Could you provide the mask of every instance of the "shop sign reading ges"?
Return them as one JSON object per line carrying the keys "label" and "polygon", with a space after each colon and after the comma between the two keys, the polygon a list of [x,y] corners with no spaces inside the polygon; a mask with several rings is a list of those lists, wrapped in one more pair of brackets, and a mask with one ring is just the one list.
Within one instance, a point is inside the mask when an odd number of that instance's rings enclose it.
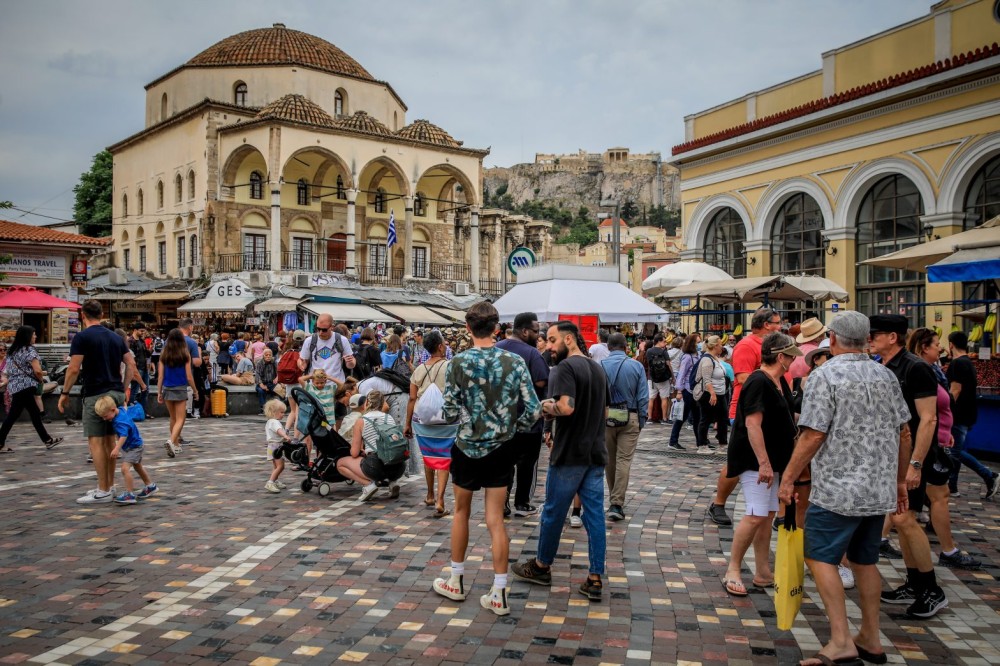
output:
{"label": "shop sign reading ges", "polygon": [[253,296],[253,292],[247,284],[237,279],[228,279],[216,283],[211,286],[208,293],[209,296],[221,298],[243,298],[249,296]]}

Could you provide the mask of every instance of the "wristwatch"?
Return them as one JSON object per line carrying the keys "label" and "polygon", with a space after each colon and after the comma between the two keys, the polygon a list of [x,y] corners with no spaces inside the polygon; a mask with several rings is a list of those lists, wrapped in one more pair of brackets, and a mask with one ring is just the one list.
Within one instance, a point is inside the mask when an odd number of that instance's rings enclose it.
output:
{"label": "wristwatch", "polygon": [[910,464],[914,469],[919,470],[923,467],[921,461],[917,460],[911,460],[909,464]]}

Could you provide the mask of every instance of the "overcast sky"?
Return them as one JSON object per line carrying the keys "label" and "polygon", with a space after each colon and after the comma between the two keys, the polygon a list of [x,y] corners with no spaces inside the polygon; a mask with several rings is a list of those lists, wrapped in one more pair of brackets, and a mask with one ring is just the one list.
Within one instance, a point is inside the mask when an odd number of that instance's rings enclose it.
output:
{"label": "overcast sky", "polygon": [[[641,152],[658,150],[668,159],[671,146],[683,141],[683,116],[821,67],[821,53],[926,14],[933,0],[493,0],[383,0],[379,3],[338,1],[274,0],[140,2],[129,0],[16,0],[5,4],[0,25],[0,200],[12,200],[18,207],[59,218],[72,217],[73,187],[97,151],[143,128],[144,85],[231,34],[280,22],[326,39],[347,52],[377,78],[389,82],[409,107],[408,120],[428,118],[471,147],[492,147],[485,166],[505,166],[533,160],[535,152],[601,151],[615,145]],[[52,220],[8,210],[8,219],[44,223]]]}

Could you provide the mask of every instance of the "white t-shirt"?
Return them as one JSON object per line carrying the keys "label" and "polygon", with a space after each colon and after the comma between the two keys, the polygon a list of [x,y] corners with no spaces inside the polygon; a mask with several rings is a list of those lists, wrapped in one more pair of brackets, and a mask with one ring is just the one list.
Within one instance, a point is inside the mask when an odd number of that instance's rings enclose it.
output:
{"label": "white t-shirt", "polygon": [[317,335],[315,339],[317,351],[313,355],[311,345],[314,336],[306,337],[299,357],[311,362],[311,369],[323,369],[328,377],[335,378],[342,382],[345,378],[342,363],[341,353],[337,349],[336,343],[339,338],[344,357],[353,357],[353,352],[349,340],[334,332],[328,340],[324,340]]}
{"label": "white t-shirt", "polygon": [[605,343],[596,343],[590,347],[588,351],[592,360],[599,362],[604,359],[609,357],[610,351]]}
{"label": "white t-shirt", "polygon": [[280,444],[283,440],[282,436],[278,432],[283,429],[283,425],[281,421],[272,418],[267,421],[265,426],[266,440],[267,444]]}
{"label": "white t-shirt", "polygon": [[355,424],[361,415],[360,412],[352,411],[343,418],[341,426],[337,432],[349,442],[350,442],[353,436],[353,429]]}

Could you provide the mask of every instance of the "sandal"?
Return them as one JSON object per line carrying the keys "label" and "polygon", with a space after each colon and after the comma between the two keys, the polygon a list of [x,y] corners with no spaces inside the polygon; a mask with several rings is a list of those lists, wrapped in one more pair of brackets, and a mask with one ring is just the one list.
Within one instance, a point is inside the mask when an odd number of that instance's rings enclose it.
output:
{"label": "sandal", "polygon": [[64,440],[61,436],[57,438],[51,438],[44,443],[46,449],[52,449]]}
{"label": "sandal", "polygon": [[730,595],[740,597],[746,597],[748,594],[745,587],[741,581],[723,578],[722,581],[723,586]]}
{"label": "sandal", "polygon": [[879,653],[872,652],[855,643],[859,658],[866,662],[879,665],[887,663],[888,659],[887,655],[884,651]]}
{"label": "sandal", "polygon": [[424,502],[425,506],[430,507],[436,506],[435,505],[435,499],[431,498],[432,499],[427,499],[425,498]]}
{"label": "sandal", "polygon": [[15,453],[14,449],[13,449],[8,446],[3,446],[5,447],[0,448],[0,454],[9,453]]}
{"label": "sandal", "polygon": [[446,516],[452,513],[448,509],[442,506],[443,507],[437,507],[435,512],[433,515],[434,518],[441,518]]}
{"label": "sandal", "polygon": [[774,580],[760,582],[756,580],[752,580],[752,584],[755,588],[764,589],[773,588],[775,583],[774,584]]}
{"label": "sandal", "polygon": [[[818,661],[821,666],[863,666],[864,662],[859,657],[845,657],[837,659],[832,659],[824,655],[818,653],[808,659],[811,661]],[[803,666],[803,662],[799,662],[800,666]]]}

